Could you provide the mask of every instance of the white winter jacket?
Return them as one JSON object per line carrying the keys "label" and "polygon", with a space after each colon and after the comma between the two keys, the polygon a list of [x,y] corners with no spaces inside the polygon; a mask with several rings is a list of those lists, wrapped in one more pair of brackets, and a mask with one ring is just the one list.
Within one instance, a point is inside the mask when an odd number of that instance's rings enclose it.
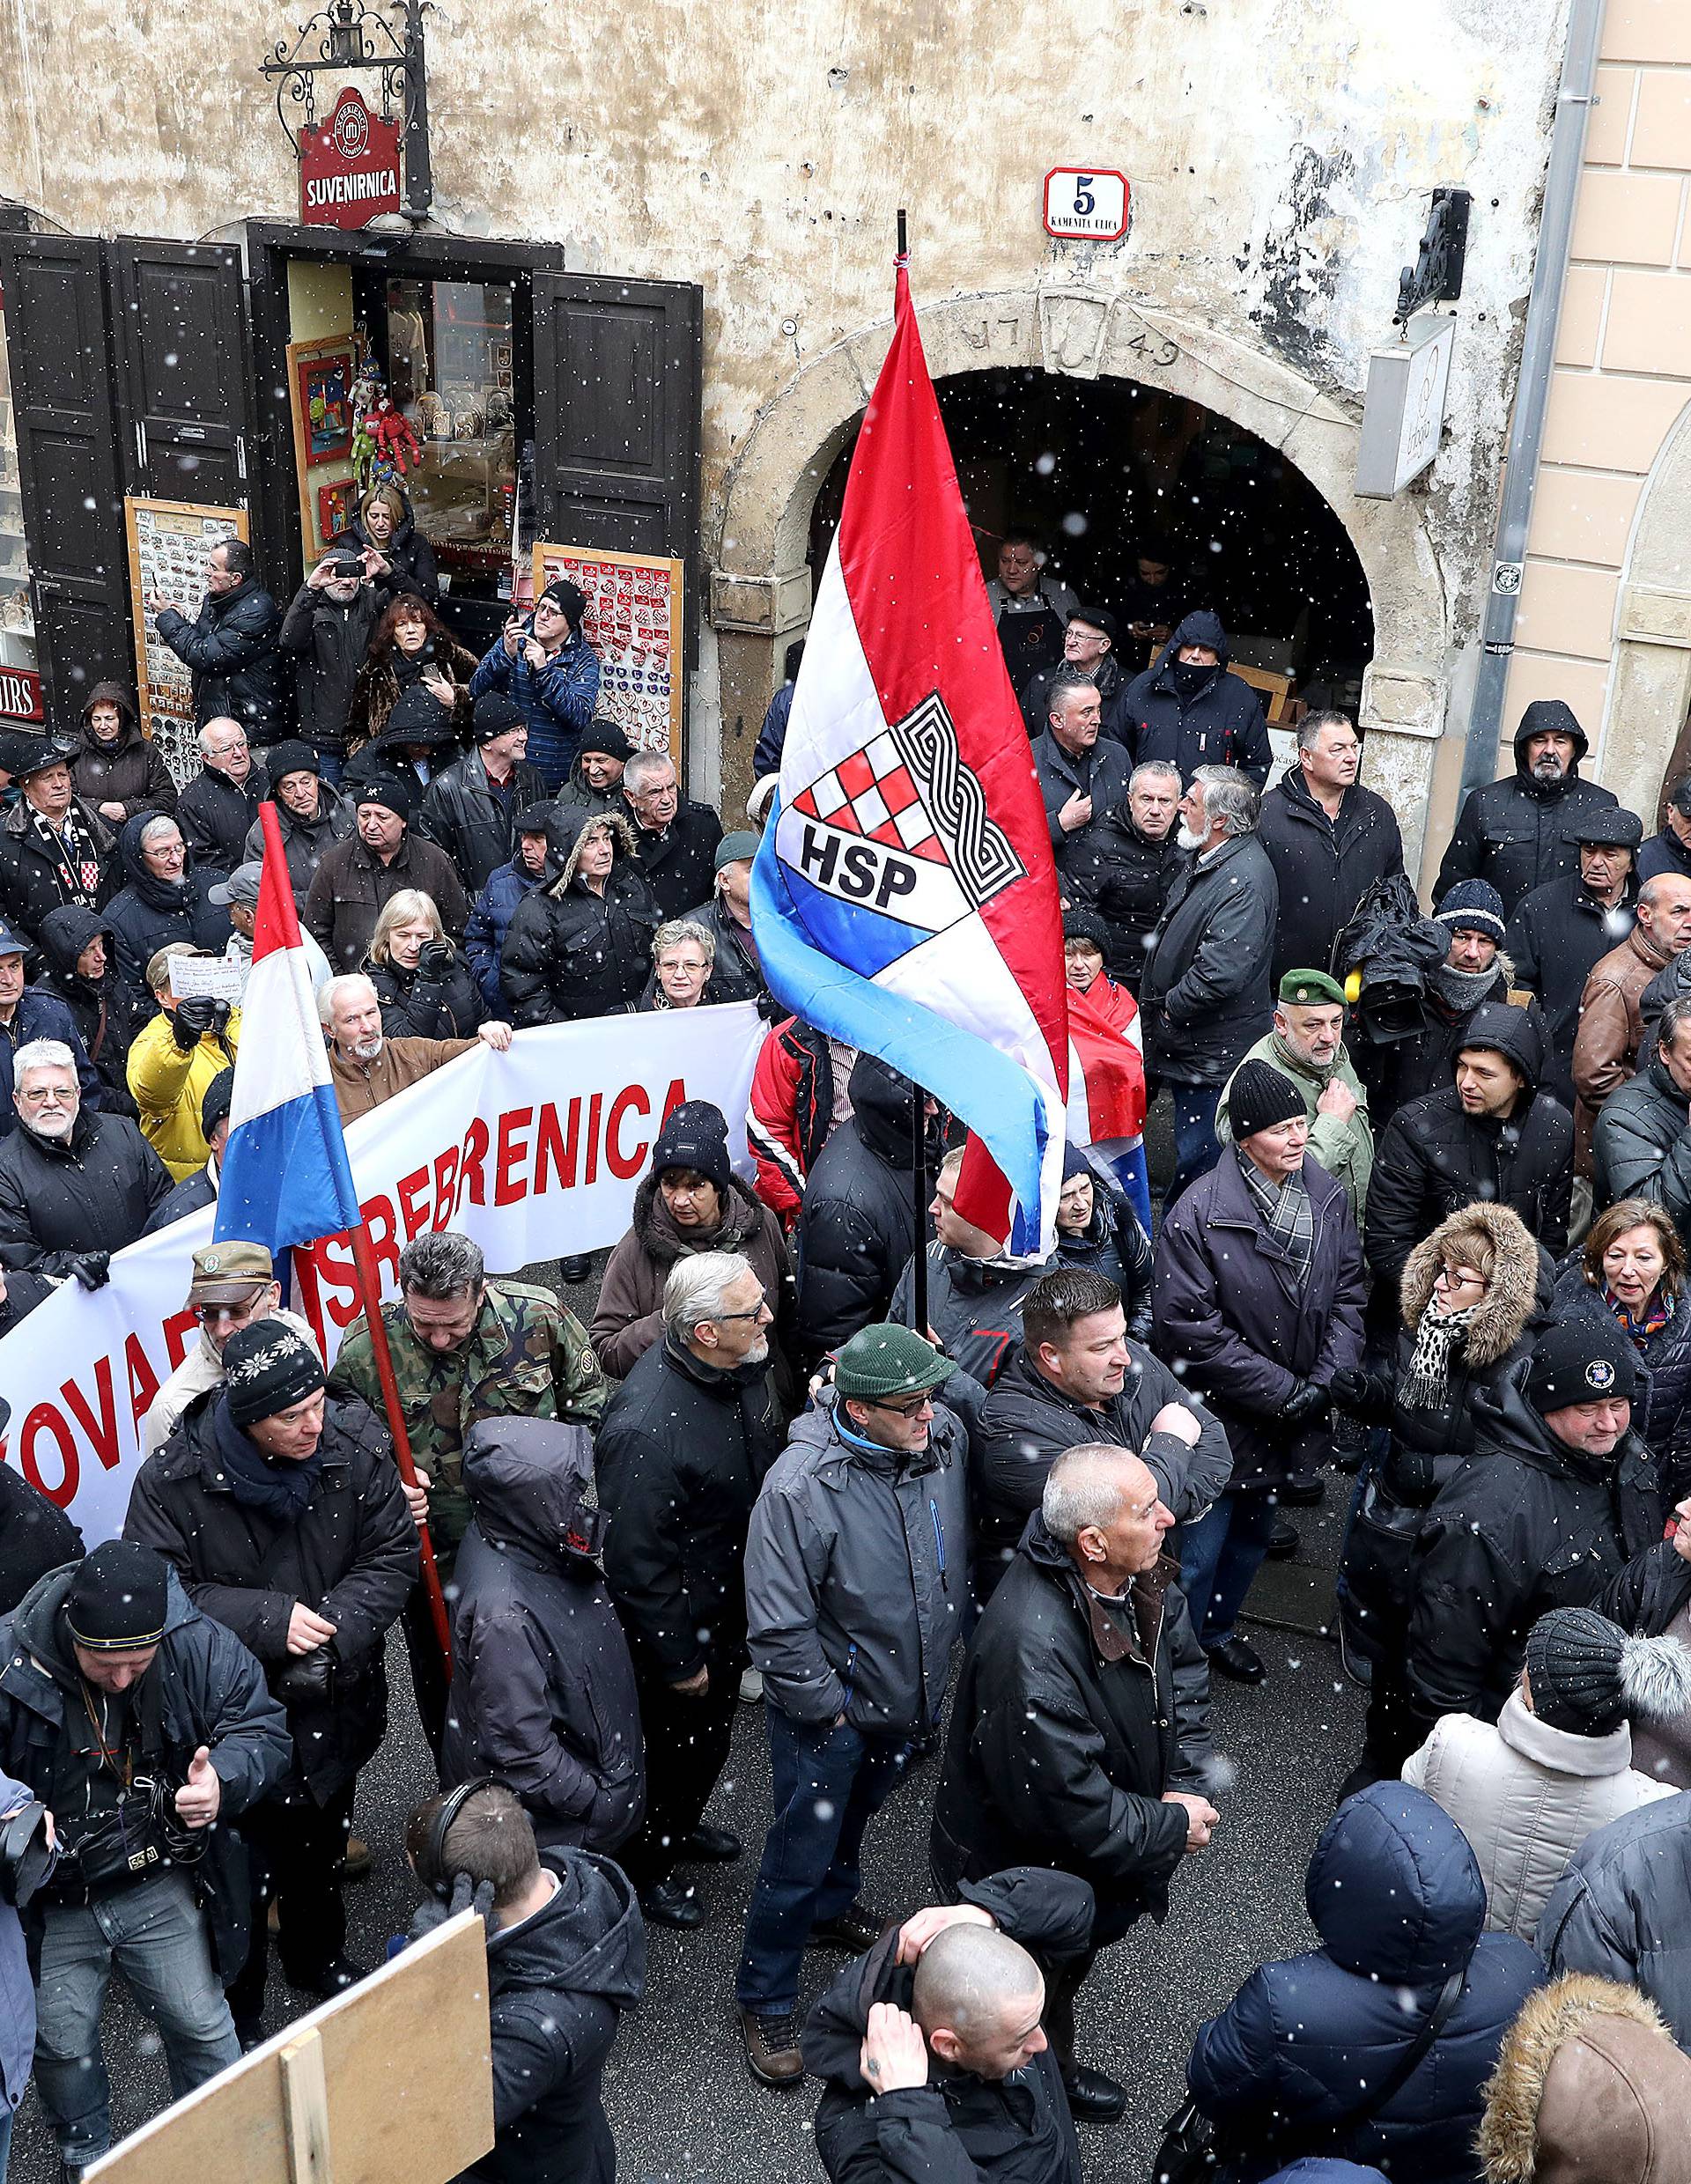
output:
{"label": "white winter jacket", "polygon": [[1401,1779],[1430,1795],[1466,1835],[1486,1882],[1488,1928],[1532,1942],[1541,1907],[1554,1885],[1590,1834],[1641,1804],[1675,1794],[1673,1785],[1655,1782],[1631,1768],[1631,1734],[1626,1723],[1601,1737],[1587,1737],[1551,1727],[1525,1707],[1517,1684],[1493,1725],[1462,1714],[1443,1715],[1425,1744],[1404,1764]]}

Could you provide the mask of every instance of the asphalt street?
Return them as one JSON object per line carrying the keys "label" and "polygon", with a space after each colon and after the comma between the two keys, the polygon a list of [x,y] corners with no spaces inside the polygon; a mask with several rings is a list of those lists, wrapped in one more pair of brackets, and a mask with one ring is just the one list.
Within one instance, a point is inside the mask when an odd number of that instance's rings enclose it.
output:
{"label": "asphalt street", "polygon": [[[1271,1669],[1255,1691],[1216,1681],[1216,1740],[1237,1775],[1213,1846],[1182,1866],[1165,1926],[1144,1925],[1104,1956],[1082,1999],[1080,2053],[1132,2089],[1128,2117],[1111,2129],[1082,2129],[1087,2175],[1128,2180],[1146,2173],[1160,2126],[1183,2097],[1183,2067],[1195,2025],[1225,2002],[1255,1964],[1311,1944],[1302,1893],[1305,1862],[1361,1743],[1362,1695],[1341,1679],[1336,1647],[1323,1634],[1344,1499],[1338,1479],[1321,1509],[1296,1512],[1304,1546],[1296,1564],[1267,1567],[1248,1607],[1289,1627],[1256,1624],[1251,1634]],[[737,1864],[693,1870],[710,1921],[695,1933],[652,1929],[647,1998],[623,2026],[606,2076],[605,2096],[625,2184],[799,2184],[822,2174],[809,2142],[816,2089],[777,2095],[757,2085],[743,2062],[732,1992],[741,1925],[768,1815],[769,1769],[761,1705],[741,1707],[731,1760],[710,1816],[740,1833],[747,1850]],[[400,1849],[406,1815],[435,1785],[410,1699],[402,1648],[388,1650],[393,1702],[388,1736],[361,1779],[355,1825],[375,1855],[372,1876],[347,1890],[351,1955],[373,1966],[407,1924],[417,1897]],[[865,1848],[865,1896],[893,1915],[930,1901],[926,1838],[937,1760],[919,1769],[872,1825]],[[119,2134],[156,2113],[168,2097],[158,2040],[117,1981],[104,2021]],[[12,2184],[54,2184],[57,2161],[33,2088],[19,2113],[10,2170]],[[310,2003],[284,1984],[273,1959],[266,2029],[277,2032]],[[820,1953],[808,1959],[805,2001],[817,1994],[846,1960]],[[592,1288],[562,1291],[584,1320],[590,1313]]]}

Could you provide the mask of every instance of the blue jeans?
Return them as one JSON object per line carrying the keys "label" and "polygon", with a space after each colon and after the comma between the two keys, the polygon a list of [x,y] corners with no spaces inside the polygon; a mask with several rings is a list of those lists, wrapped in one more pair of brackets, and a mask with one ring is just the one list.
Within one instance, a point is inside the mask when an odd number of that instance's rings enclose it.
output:
{"label": "blue jeans", "polygon": [[1180,1527],[1179,1542],[1181,1580],[1196,1634],[1205,1648],[1213,1648],[1229,1637],[1249,1588],[1263,1561],[1277,1513],[1275,1499],[1268,1494],[1223,1492],[1203,1517]]}
{"label": "blue jeans", "polygon": [[344,778],[344,760],[340,754],[319,749],[320,778],[325,786],[333,788],[340,786]]}
{"label": "blue jeans", "polygon": [[110,2088],[100,2038],[100,2014],[114,1964],[121,1970],[137,1999],[159,2028],[166,2051],[173,2099],[179,2099],[240,2058],[240,2043],[212,1960],[206,1919],[195,1904],[191,1883],[181,1871],[173,1871],[83,1906],[53,1905],[47,1911],[37,1993],[36,2081],[65,2160],[85,2166],[107,2151],[111,2142]]}
{"label": "blue jeans", "polygon": [[765,1708],[772,1753],[773,1815],[748,1915],[736,1987],[740,2006],[761,2017],[784,2016],[796,2006],[802,1954],[810,1928],[839,1915],[855,1901],[860,1884],[859,1855],[867,1821],[898,1785],[908,1762],[911,1744],[904,1738],[867,1736],[847,1723],[838,1726],[795,1723],[772,1705]]}
{"label": "blue jeans", "polygon": [[1169,1083],[1172,1100],[1176,1168],[1164,1200],[1164,1212],[1172,1208],[1187,1187],[1215,1167],[1222,1153],[1214,1128],[1222,1086]]}

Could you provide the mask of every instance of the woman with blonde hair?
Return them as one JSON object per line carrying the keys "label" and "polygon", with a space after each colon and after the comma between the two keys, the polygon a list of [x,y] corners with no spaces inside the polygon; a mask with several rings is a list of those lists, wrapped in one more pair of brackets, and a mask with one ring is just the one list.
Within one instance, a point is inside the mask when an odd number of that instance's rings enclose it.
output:
{"label": "woman with blonde hair", "polygon": [[479,989],[463,957],[446,939],[439,911],[432,897],[419,889],[398,889],[383,906],[376,920],[368,953],[361,968],[375,986],[381,1010],[383,1032],[387,1037],[462,1038],[473,1036],[486,1015]]}
{"label": "woman with blonde hair", "polygon": [[696,1007],[703,998],[711,976],[716,952],[714,937],[697,919],[670,919],[660,926],[652,941],[654,971],[639,1000],[640,1012]]}
{"label": "woman with blonde hair", "polygon": [[421,597],[431,609],[439,603],[439,586],[435,550],[417,529],[410,500],[398,483],[389,481],[372,486],[362,497],[348,531],[335,543],[346,543],[380,555],[391,572],[394,588],[407,590]]}

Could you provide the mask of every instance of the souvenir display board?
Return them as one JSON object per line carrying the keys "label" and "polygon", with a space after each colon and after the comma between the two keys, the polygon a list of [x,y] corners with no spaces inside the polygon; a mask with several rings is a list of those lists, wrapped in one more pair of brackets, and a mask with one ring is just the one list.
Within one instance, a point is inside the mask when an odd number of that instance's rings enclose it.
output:
{"label": "souvenir display board", "polygon": [[600,658],[602,668],[600,711],[615,719],[635,746],[668,749],[682,778],[685,778],[683,746],[683,590],[684,564],[680,559],[645,557],[538,542],[533,546],[533,596],[560,575],[579,586],[587,601],[583,633]]}
{"label": "souvenir display board", "polygon": [[161,641],[144,601],[155,596],[175,607],[191,622],[197,615],[208,588],[204,561],[211,550],[231,535],[247,541],[249,523],[245,511],[126,496],[125,515],[137,680],[141,725],[158,744],[179,787],[200,771],[189,668]]}

